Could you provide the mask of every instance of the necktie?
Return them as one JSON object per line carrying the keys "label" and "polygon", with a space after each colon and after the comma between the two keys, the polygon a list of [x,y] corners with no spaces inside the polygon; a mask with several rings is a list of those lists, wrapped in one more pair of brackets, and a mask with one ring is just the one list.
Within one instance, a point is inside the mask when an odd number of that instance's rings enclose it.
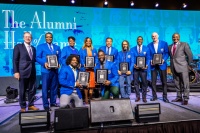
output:
{"label": "necktie", "polygon": [[53,51],[53,49],[51,44],[49,44],[49,48],[52,53]]}
{"label": "necktie", "polygon": [[110,47],[107,47],[107,49],[106,54],[109,55],[109,51]]}
{"label": "necktie", "polygon": [[29,51],[29,56],[32,61],[33,52],[32,54],[31,46],[28,46],[29,50],[28,53]]}
{"label": "necktie", "polygon": [[138,51],[139,55],[141,51],[141,46],[139,46]]}
{"label": "necktie", "polygon": [[174,43],[172,53],[174,57],[176,49],[176,44]]}

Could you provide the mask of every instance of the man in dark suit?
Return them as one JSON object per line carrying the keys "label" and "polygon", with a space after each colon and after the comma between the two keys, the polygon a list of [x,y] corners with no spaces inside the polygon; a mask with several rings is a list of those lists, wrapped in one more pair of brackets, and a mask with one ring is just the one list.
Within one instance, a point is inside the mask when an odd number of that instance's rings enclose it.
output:
{"label": "man in dark suit", "polygon": [[[190,88],[189,83],[189,77],[188,73],[191,68],[189,65],[191,64],[192,60],[192,53],[190,48],[188,44],[184,42],[180,42],[180,36],[178,33],[174,33],[172,37],[173,42],[174,43],[169,46],[170,62],[170,64],[172,72],[174,79],[177,95],[176,99],[172,100],[172,102],[182,102],[182,105],[186,105],[188,104]],[[181,89],[183,83],[183,91]],[[186,58],[187,56],[187,60]],[[183,92],[183,96],[182,95]]]}
{"label": "man in dark suit", "polygon": [[[151,64],[151,74],[152,88],[152,92],[153,98],[149,100],[154,101],[157,99],[156,88],[157,75],[159,71],[160,78],[162,83],[163,93],[163,101],[168,103],[170,101],[167,98],[167,74],[166,70],[167,68],[167,64],[166,62],[169,56],[168,51],[168,46],[167,42],[159,40],[158,38],[159,38],[158,34],[156,32],[152,33],[152,38],[153,42],[149,43],[148,46],[150,52]],[[152,61],[154,54],[162,54],[162,63],[158,65],[159,64],[154,65]]]}
{"label": "man in dark suit", "polygon": [[28,110],[40,110],[34,106],[34,96],[36,92],[35,82],[36,80],[36,74],[35,63],[36,51],[34,47],[32,45],[31,47],[32,36],[29,32],[25,32],[24,35],[24,43],[16,45],[15,45],[13,53],[13,61],[14,77],[19,80],[19,101],[21,108],[21,112],[25,112],[26,110],[26,94],[25,96],[26,90],[28,90]]}
{"label": "man in dark suit", "polygon": [[[150,56],[148,47],[142,44],[143,43],[143,39],[142,36],[138,36],[137,41],[137,46],[136,46],[132,48],[131,49],[132,57],[134,61],[134,83],[136,94],[136,98],[135,102],[141,101],[140,100],[139,83],[139,78],[141,78],[142,86],[142,98],[143,102],[147,103],[146,97],[148,85],[147,78],[147,69],[149,65],[150,67]],[[137,66],[137,57],[140,56],[145,57],[145,62],[146,66],[142,68],[139,68],[139,66]]]}
{"label": "man in dark suit", "polygon": [[[50,89],[50,105],[51,107],[55,107],[59,106],[56,103],[57,94],[58,84],[58,70],[60,59],[61,52],[60,47],[52,43],[53,39],[53,37],[52,33],[49,32],[45,34],[46,43],[41,44],[37,47],[36,58],[37,62],[41,65],[42,85],[42,93],[43,105],[44,109],[48,111],[50,110],[49,106],[48,95],[48,89]],[[47,55],[56,55],[58,60],[58,67],[56,68],[50,68],[48,63],[47,62]]]}

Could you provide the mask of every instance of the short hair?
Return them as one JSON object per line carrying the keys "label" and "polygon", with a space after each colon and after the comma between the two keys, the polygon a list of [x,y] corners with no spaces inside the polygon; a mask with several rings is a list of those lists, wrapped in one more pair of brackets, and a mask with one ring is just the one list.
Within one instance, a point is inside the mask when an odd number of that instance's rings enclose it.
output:
{"label": "short hair", "polygon": [[68,56],[68,57],[66,61],[66,64],[69,65],[70,65],[73,58],[76,58],[79,65],[80,61],[79,56],[77,55],[72,55]]}
{"label": "short hair", "polygon": [[174,35],[177,34],[180,38],[180,34],[179,33],[175,33],[172,35],[172,39]]}
{"label": "short hair", "polygon": [[138,36],[137,39],[138,41],[138,38],[142,38],[143,41],[143,37],[142,36]]}
{"label": "short hair", "polygon": [[105,55],[105,52],[103,50],[99,49],[98,52],[98,56],[100,52],[103,52]]}
{"label": "short hair", "polygon": [[157,32],[153,32],[152,35],[155,34],[159,37],[158,33]]}
{"label": "short hair", "polygon": [[47,34],[51,34],[51,35],[53,39],[53,34],[51,32],[47,32],[45,35],[45,39]]}
{"label": "short hair", "polygon": [[32,34],[29,32],[24,32],[23,36],[27,33],[31,35],[32,38]]}
{"label": "short hair", "polygon": [[76,40],[75,37],[71,36],[69,36],[68,38],[68,42],[71,38],[74,42]]}
{"label": "short hair", "polygon": [[108,37],[107,36],[106,41],[109,39],[113,40],[112,41],[114,40],[110,37]]}

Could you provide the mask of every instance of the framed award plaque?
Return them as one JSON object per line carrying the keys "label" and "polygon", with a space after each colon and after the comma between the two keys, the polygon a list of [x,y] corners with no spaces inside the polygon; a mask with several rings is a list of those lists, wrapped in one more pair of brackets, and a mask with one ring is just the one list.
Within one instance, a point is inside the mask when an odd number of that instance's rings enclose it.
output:
{"label": "framed award plaque", "polygon": [[106,69],[97,69],[96,72],[96,82],[100,84],[103,83],[104,83],[104,81],[108,79],[108,70]]}
{"label": "framed award plaque", "polygon": [[112,55],[105,55],[106,60],[112,62],[114,62],[114,56]]}
{"label": "framed award plaque", "polygon": [[154,53],[152,62],[154,65],[158,64],[162,64],[162,54],[155,54]]}
{"label": "framed award plaque", "polygon": [[136,63],[137,67],[141,68],[146,67],[146,57],[142,56],[137,56],[136,59]]}
{"label": "framed award plaque", "polygon": [[79,72],[78,75],[78,82],[83,86],[87,86],[89,81],[89,75],[90,77],[89,72]]}
{"label": "framed award plaque", "polygon": [[58,68],[58,64],[57,55],[48,55],[47,56],[46,55],[47,61],[49,68]]}
{"label": "framed award plaque", "polygon": [[120,72],[121,70],[121,73],[125,74],[128,70],[129,72],[129,63],[127,62],[123,62],[118,65],[120,65],[119,68]]}
{"label": "framed award plaque", "polygon": [[85,67],[89,68],[93,68],[95,65],[95,57],[91,56],[86,56],[85,59]]}

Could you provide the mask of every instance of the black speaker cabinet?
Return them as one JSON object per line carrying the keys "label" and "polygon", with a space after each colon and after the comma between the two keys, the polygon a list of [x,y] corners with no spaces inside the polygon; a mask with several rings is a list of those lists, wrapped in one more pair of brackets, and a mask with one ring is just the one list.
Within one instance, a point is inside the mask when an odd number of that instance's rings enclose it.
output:
{"label": "black speaker cabinet", "polygon": [[34,111],[20,112],[19,115],[19,123],[21,131],[21,132],[25,132],[42,131],[48,131],[50,126],[50,115],[48,111],[40,110],[42,111]]}
{"label": "black speaker cabinet", "polygon": [[135,108],[135,114],[136,122],[141,123],[154,122],[158,122],[160,120],[159,117],[160,113],[161,115],[160,103],[152,103],[150,104],[137,104]]}
{"label": "black speaker cabinet", "polygon": [[88,108],[86,107],[77,107],[75,108],[56,109],[55,111],[54,124],[55,131],[67,130],[72,129],[83,128],[87,128],[89,127],[88,120],[89,120],[88,113]]}
{"label": "black speaker cabinet", "polygon": [[107,100],[102,100],[96,101],[92,100],[90,104],[91,114],[91,123],[108,122],[120,121],[133,120],[134,118],[132,110],[131,103],[130,99],[111,99]]}

